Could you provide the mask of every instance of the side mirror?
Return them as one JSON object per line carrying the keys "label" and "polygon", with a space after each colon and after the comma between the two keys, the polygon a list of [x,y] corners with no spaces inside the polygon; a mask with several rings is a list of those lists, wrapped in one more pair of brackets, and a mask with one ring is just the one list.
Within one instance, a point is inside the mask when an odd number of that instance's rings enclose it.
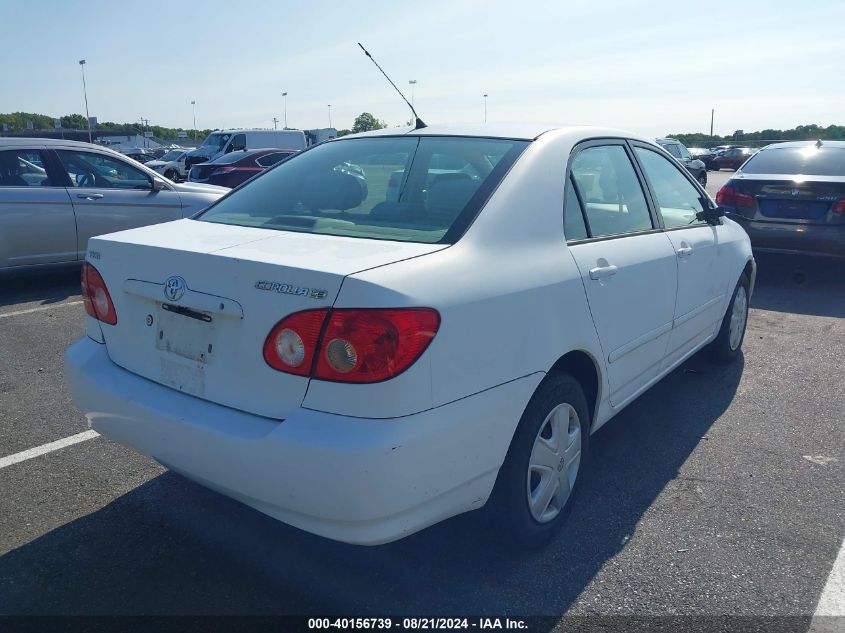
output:
{"label": "side mirror", "polygon": [[720,206],[714,207],[707,206],[704,210],[696,214],[696,220],[703,221],[710,225],[716,225],[720,224],[720,218],[726,215],[724,208]]}
{"label": "side mirror", "polygon": [[167,187],[163,181],[157,178],[152,178],[152,190],[155,191],[167,190]]}

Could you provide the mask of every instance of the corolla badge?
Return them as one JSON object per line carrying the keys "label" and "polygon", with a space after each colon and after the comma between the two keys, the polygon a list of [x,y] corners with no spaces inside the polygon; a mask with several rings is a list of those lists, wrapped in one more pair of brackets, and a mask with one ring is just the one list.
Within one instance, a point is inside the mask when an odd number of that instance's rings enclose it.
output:
{"label": "corolla badge", "polygon": [[171,276],[165,281],[164,288],[164,296],[171,301],[178,301],[184,295],[187,285],[184,279],[178,276]]}

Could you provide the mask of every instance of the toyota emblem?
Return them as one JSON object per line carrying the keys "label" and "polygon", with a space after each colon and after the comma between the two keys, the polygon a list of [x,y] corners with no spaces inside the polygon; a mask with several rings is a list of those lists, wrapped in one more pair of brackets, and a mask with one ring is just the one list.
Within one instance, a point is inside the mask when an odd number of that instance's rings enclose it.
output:
{"label": "toyota emblem", "polygon": [[171,276],[165,281],[164,290],[164,294],[167,299],[171,301],[177,301],[182,298],[187,287],[185,280],[181,277],[177,276]]}

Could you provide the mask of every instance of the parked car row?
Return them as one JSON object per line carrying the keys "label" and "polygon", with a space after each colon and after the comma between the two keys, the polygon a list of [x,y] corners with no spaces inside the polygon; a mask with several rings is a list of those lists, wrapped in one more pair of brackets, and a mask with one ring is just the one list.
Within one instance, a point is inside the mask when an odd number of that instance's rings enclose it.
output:
{"label": "parked car row", "polygon": [[736,169],[757,150],[753,148],[729,145],[724,145],[711,148],[688,148],[693,157],[703,162],[708,171],[717,171],[724,168]]}
{"label": "parked car row", "polygon": [[304,150],[309,144],[305,132],[301,130],[240,130],[234,129],[215,131],[205,138],[199,147],[188,152],[186,159],[186,168],[189,172],[194,164],[207,163],[232,152],[239,152],[264,148],[273,148],[294,151]]}

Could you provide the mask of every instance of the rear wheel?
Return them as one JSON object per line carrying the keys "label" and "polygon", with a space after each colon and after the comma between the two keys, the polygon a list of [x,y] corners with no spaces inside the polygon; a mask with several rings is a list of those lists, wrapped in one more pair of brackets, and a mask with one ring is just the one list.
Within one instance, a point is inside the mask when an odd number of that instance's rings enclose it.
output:
{"label": "rear wheel", "polygon": [[589,413],[583,390],[575,378],[565,373],[555,373],[548,376],[532,397],[521,419],[504,463],[499,473],[491,506],[497,523],[511,543],[524,548],[531,548],[543,546],[561,529],[571,508],[589,443]]}
{"label": "rear wheel", "polygon": [[749,282],[747,276],[742,274],[736,286],[732,298],[722,322],[718,335],[710,344],[709,348],[711,357],[714,361],[725,364],[734,361],[739,354],[746,330],[749,301]]}
{"label": "rear wheel", "polygon": [[165,172],[164,176],[172,181],[177,182],[178,180],[178,173],[174,170],[170,169]]}
{"label": "rear wheel", "polygon": [[704,187],[706,187],[707,183],[707,173],[706,169],[701,171],[697,178],[697,181]]}

